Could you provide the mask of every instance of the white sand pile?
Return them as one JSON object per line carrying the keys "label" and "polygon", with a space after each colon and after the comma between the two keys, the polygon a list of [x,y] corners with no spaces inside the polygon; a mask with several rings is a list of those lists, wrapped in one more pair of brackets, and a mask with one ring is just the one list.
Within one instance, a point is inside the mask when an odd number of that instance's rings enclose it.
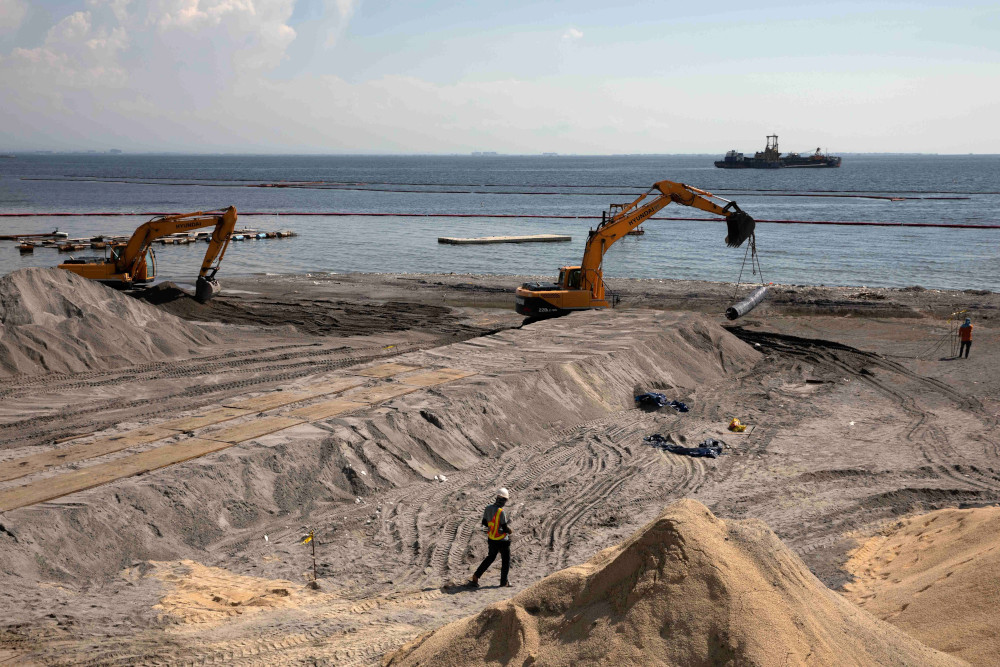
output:
{"label": "white sand pile", "polygon": [[16,271],[0,278],[0,376],[27,373],[54,372],[74,372],[103,369],[159,360],[194,353],[203,345],[214,342],[214,336],[202,327],[184,321],[98,283],[64,270],[29,268]]}
{"label": "white sand pile", "polygon": [[996,602],[1000,597],[1000,507],[988,507],[967,510],[945,509],[904,520],[898,530],[871,539],[853,554],[846,567],[856,580],[846,586],[846,596],[867,611],[895,625],[926,644],[979,665],[996,664],[1000,661],[1000,610]]}
{"label": "white sand pile", "polygon": [[601,552],[585,564],[557,572],[509,600],[491,605],[478,615],[457,621],[418,638],[385,660],[388,665],[704,665],[740,664],[755,665],[809,664],[833,665],[956,665],[965,663],[925,646],[895,628],[858,609],[822,585],[803,564],[764,524],[756,521],[721,521],[695,500],[682,500],[669,506],[662,515],[624,543]]}

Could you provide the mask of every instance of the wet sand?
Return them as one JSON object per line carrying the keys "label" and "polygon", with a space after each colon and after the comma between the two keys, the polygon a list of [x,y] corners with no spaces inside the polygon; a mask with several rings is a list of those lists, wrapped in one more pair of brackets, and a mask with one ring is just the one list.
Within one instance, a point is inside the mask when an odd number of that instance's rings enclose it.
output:
{"label": "wet sand", "polygon": [[[317,275],[225,278],[223,295],[204,307],[164,289],[147,300],[209,333],[202,350],[142,363],[96,363],[87,371],[7,376],[0,392],[0,465],[102,441],[260,397],[260,407],[238,416],[237,425],[281,417],[341,398],[358,407],[326,417],[300,416],[292,427],[238,441],[218,452],[0,514],[0,658],[49,664],[224,662],[372,664],[425,631],[472,614],[627,538],[678,498],[696,498],[722,519],[760,519],[834,591],[853,579],[846,565],[852,550],[900,518],[937,508],[983,506],[1000,501],[1000,380],[991,363],[1000,348],[1000,294],[925,290],[775,286],[767,303],[733,323],[721,316],[733,297],[733,285],[679,281],[615,281],[624,307],[528,324],[512,311],[512,288],[531,277],[447,275]],[[477,527],[479,512],[501,484],[514,489],[513,589],[496,588],[496,565],[475,593],[460,587],[486,551]],[[0,494],[172,445],[220,437],[210,424],[104,454],[0,481]],[[709,436],[727,442],[719,459],[691,459],[655,449],[642,439],[655,432],[691,446]],[[977,327],[970,360],[952,359],[949,314],[968,309]],[[365,379],[365,386],[285,405],[272,398],[348,377]],[[652,389],[688,403],[690,412],[636,410],[632,396]],[[316,535],[319,590],[306,587],[313,573],[310,546],[298,542],[311,529]],[[421,375],[444,369],[466,373],[439,384],[425,385]],[[741,436],[724,429],[734,415],[752,426]],[[401,364],[384,378],[363,373],[386,364]]]}

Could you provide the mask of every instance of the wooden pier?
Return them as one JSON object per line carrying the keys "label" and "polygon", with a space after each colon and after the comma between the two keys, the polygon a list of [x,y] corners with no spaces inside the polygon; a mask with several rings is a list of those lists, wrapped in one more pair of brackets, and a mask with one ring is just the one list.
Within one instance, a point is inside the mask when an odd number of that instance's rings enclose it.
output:
{"label": "wooden pier", "polygon": [[[46,234],[3,235],[0,240],[12,240],[18,243],[21,254],[33,253],[35,248],[51,248],[61,252],[71,252],[87,249],[103,249],[110,245],[127,243],[130,237],[103,235],[87,238],[68,238],[64,232],[57,236]],[[231,241],[258,240],[295,237],[297,233],[291,230],[267,231],[245,228],[233,231]],[[207,242],[211,240],[212,232],[199,232],[195,233],[177,233],[155,239],[153,242],[161,245],[182,245],[199,242]]]}

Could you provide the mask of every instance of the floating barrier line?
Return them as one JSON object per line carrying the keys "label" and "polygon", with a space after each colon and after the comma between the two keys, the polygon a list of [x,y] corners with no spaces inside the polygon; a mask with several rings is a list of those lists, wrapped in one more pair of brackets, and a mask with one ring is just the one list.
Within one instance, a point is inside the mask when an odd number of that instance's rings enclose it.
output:
{"label": "floating barrier line", "polygon": [[[580,196],[627,197],[634,196],[636,193],[612,192],[576,192],[540,191],[492,191],[470,190],[417,190],[370,187],[323,185],[284,185],[266,184],[268,185],[238,186],[247,187],[348,191],[419,194],[460,194],[496,196],[501,195],[558,196]],[[892,201],[917,200],[965,200],[969,197],[950,196],[946,197],[906,197],[895,195],[812,193],[787,193],[743,192],[742,195],[753,196],[794,197],[821,197],[870,199]],[[720,194],[733,194],[726,190],[716,190]]]}
{"label": "floating barrier line", "polygon": [[[350,191],[416,194],[464,194],[469,195],[573,196],[630,197],[636,194],[629,192],[576,192],[507,190],[503,191],[479,190],[435,190],[391,189],[369,186],[382,184],[344,183],[315,181],[305,182],[255,182],[249,184],[235,181],[223,182],[189,182],[197,179],[184,179],[177,182],[165,182],[150,180],[136,180],[85,178],[24,177],[20,180],[94,182],[148,185],[174,187],[265,188]],[[948,196],[927,196],[915,197],[896,194],[856,194],[821,192],[788,193],[780,191],[730,190],[718,190],[719,195],[738,193],[749,196],[854,198],[893,201],[916,200],[964,200],[968,197]],[[414,184],[415,187],[453,187],[443,184]],[[481,187],[519,187],[511,185],[486,185]],[[571,186],[539,186],[528,187],[575,187]],[[610,187],[606,186],[575,186],[580,187]],[[610,186],[615,187],[633,187],[629,186]]]}
{"label": "floating barrier line", "polygon": [[[279,187],[321,185],[346,186],[367,186],[378,185],[428,187],[525,187],[525,184],[475,183],[440,183],[312,180],[308,181],[285,180],[266,182],[256,179],[181,178],[161,177],[146,177],[141,181],[133,180],[126,176],[116,177],[67,176],[55,177],[21,177],[21,180],[104,182],[151,184],[155,181],[179,181],[178,185],[196,185],[197,181],[213,182],[223,187],[227,183],[254,183],[256,187]],[[1000,195],[1000,191],[920,191],[908,190],[886,191],[858,190],[834,190],[818,189],[805,192],[828,193],[855,193],[891,195],[896,194],[949,194],[972,195]],[[536,184],[529,187],[568,188],[607,188],[614,187],[645,191],[649,189],[649,185],[633,186],[625,184]],[[757,192],[768,193],[787,192],[787,189],[775,188],[761,188],[757,189],[725,189],[717,192],[740,193],[752,193]]]}
{"label": "floating barrier line", "polygon": [[[500,214],[452,213],[403,213],[381,212],[337,212],[333,211],[313,212],[275,212],[240,212],[238,216],[309,217],[388,217],[411,218],[460,218],[464,219],[479,218],[540,219],[593,220],[601,216],[585,215]],[[936,223],[900,222],[834,221],[754,219],[758,223],[849,226],[897,227],[984,229],[1000,229],[1000,224]],[[83,213],[63,212],[25,212],[21,213],[0,213],[0,217],[143,217],[174,215],[180,214],[175,212],[87,212]],[[654,216],[651,220],[689,221],[702,222],[723,222],[722,218]]]}

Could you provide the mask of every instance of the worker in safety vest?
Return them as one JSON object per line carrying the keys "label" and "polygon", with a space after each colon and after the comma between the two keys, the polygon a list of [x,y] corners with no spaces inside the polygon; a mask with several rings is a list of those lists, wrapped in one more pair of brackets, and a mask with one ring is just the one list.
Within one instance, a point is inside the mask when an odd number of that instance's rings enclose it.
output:
{"label": "worker in safety vest", "polygon": [[973,329],[970,318],[966,318],[964,324],[960,327],[959,327],[960,347],[958,358],[962,358],[963,352],[964,350],[964,357],[968,358],[972,340],[972,329]]}
{"label": "worker in safety vest", "polygon": [[468,585],[472,587],[479,587],[479,579],[492,564],[499,553],[501,557],[501,587],[510,587],[508,577],[510,558],[510,536],[512,532],[507,515],[503,508],[509,499],[511,493],[505,488],[500,488],[494,503],[486,507],[483,514],[482,523],[486,530],[488,542],[488,554],[477,569]]}

